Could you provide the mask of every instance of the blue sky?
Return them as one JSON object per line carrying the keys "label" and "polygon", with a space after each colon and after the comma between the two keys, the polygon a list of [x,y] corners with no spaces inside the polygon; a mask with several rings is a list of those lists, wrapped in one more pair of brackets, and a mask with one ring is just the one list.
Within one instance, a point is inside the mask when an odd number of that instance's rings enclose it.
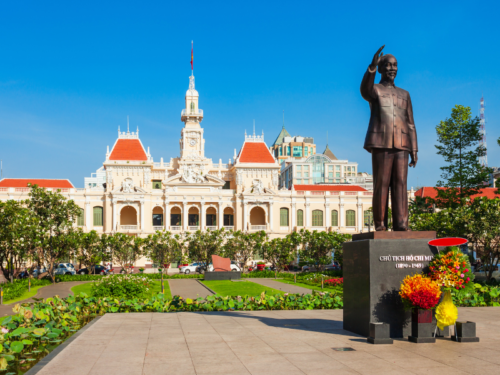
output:
{"label": "blue sky", "polygon": [[54,2],[17,1],[0,3],[0,153],[5,177],[68,178],[78,187],[83,187],[83,179],[103,164],[107,145],[112,146],[116,139],[118,126],[125,128],[128,114],[132,130],[139,126],[142,143],[150,148],[155,161],[179,156],[180,116],[190,73],[190,42],[194,39],[196,84],[205,118],[206,156],[226,162],[242,144],[245,129],[250,132],[255,118],[257,133],[263,130],[269,146],[281,130],[283,109],[287,129],[291,135],[313,136],[320,151],[324,149],[328,130],[330,147],[338,158],[358,161],[360,171],[371,171],[371,156],[362,148],[369,118],[369,105],[360,97],[359,88],[362,77],[376,50],[382,45],[399,60],[399,72],[395,83],[411,93],[419,142],[419,163],[409,174],[409,186],[434,185],[439,178],[442,159],[435,154],[435,126],[447,117],[455,104],[469,105],[478,116],[479,100],[485,94],[489,166],[500,166],[500,147],[495,143],[500,134],[500,64],[498,20],[500,6],[495,1],[387,1],[383,2],[283,1],[222,2],[218,1],[160,2]]}

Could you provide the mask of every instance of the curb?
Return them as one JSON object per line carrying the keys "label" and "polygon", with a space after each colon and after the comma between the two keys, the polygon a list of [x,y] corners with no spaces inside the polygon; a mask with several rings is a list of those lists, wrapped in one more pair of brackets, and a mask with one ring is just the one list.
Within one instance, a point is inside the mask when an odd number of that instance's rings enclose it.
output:
{"label": "curb", "polygon": [[101,315],[96,317],[84,327],[78,331],[69,338],[62,343],[51,352],[45,357],[41,359],[38,363],[25,373],[25,375],[35,375],[40,371],[53,359],[72,342],[88,329],[91,326],[97,322],[103,316]]}
{"label": "curb", "polygon": [[203,283],[198,279],[196,279],[196,281],[214,295],[218,293],[216,293],[206,285]]}

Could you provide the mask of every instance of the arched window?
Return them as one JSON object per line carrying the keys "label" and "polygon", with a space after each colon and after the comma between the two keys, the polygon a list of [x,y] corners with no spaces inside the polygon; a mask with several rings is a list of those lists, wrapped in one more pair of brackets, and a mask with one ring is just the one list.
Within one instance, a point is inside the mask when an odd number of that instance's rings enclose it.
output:
{"label": "arched window", "polygon": [[289,225],[289,212],[288,208],[280,208],[280,226],[281,226],[285,227]]}
{"label": "arched window", "polygon": [[82,208],[80,208],[80,211],[77,218],[77,226],[84,226],[84,209]]}
{"label": "arched window", "polygon": [[323,226],[323,211],[319,210],[313,210],[312,213],[312,226]]}
{"label": "arched window", "polygon": [[350,227],[354,227],[356,222],[355,211],[353,210],[347,210],[346,213],[346,226]]}
{"label": "arched window", "polygon": [[103,208],[101,207],[94,207],[93,210],[93,226],[96,227],[102,227],[103,225]]}
{"label": "arched window", "polygon": [[365,210],[364,213],[364,226],[373,226],[373,215],[372,211],[368,210]]}
{"label": "arched window", "polygon": [[336,210],[332,210],[331,215],[331,226],[339,226],[338,221],[338,211]]}
{"label": "arched window", "polygon": [[305,225],[303,223],[303,210],[298,210],[297,213],[297,226],[301,226]]}

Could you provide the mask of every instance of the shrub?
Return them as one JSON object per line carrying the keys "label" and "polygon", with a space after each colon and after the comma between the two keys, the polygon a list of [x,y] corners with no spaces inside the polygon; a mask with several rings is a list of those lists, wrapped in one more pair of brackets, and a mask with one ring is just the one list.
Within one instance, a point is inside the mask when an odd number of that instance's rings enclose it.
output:
{"label": "shrub", "polygon": [[[7,283],[2,284],[4,295],[4,301],[7,301],[18,298],[28,291],[28,279],[23,279],[19,280],[16,280],[12,283],[7,282]],[[53,283],[49,280],[45,279],[31,279],[31,286],[38,286],[49,285]]]}
{"label": "shrub", "polygon": [[333,279],[328,279],[324,281],[324,283],[325,285],[334,287],[335,286],[343,286],[343,278],[331,278]]}
{"label": "shrub", "polygon": [[121,297],[136,298],[145,297],[150,289],[150,282],[148,278],[126,275],[111,275],[103,277],[100,281],[93,284],[91,288],[91,293],[93,297]]}

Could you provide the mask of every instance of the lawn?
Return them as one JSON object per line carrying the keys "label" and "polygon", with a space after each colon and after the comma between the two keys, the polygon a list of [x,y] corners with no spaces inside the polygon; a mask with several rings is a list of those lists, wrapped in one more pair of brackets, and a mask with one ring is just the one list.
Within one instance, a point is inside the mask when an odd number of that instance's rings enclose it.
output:
{"label": "lawn", "polygon": [[41,286],[33,286],[31,287],[31,291],[27,292],[29,291],[24,292],[20,297],[10,300],[6,300],[5,299],[4,304],[11,304],[16,303],[23,300],[33,297],[37,294],[38,289],[48,285],[43,285]]}
{"label": "lawn", "polygon": [[293,280],[279,279],[274,280],[276,281],[287,284],[294,285],[308,289],[313,290],[320,291],[325,291],[341,293],[342,295],[343,290],[342,288],[336,287],[329,287],[325,286],[322,290],[320,286],[316,286],[304,283],[299,283],[301,282],[294,283],[294,281]]}
{"label": "lawn", "polygon": [[255,296],[260,295],[264,291],[269,294],[273,295],[278,294],[283,294],[284,292],[258,284],[254,283],[250,281],[241,281],[235,282],[229,280],[225,281],[200,281],[203,283],[216,293],[222,296],[242,296],[246,295]]}
{"label": "lawn", "polygon": [[[82,284],[72,287],[71,290],[74,294],[79,294],[83,292],[90,296],[91,294],[91,288],[94,283],[84,283],[86,284]],[[161,292],[161,282],[160,280],[156,280],[152,282],[152,288],[150,291],[150,295],[152,295],[157,294]],[[166,298],[172,298],[168,282],[168,280],[164,280],[164,293]]]}

